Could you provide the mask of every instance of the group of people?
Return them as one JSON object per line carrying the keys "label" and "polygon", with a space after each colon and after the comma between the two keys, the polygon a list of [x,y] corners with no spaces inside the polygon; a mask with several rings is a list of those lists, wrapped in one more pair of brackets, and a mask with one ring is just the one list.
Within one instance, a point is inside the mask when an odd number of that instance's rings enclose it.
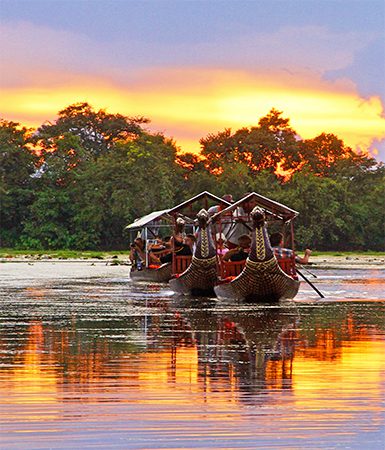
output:
{"label": "group of people", "polygon": [[[220,227],[214,226],[214,232],[216,232],[217,253],[220,258],[225,261],[241,261],[246,260],[249,254],[251,245],[251,238],[249,234],[252,229],[245,219],[251,212],[257,204],[257,200],[251,196],[248,200],[234,210],[222,215],[221,220]],[[193,249],[196,239],[195,234],[185,234],[176,230],[172,236],[168,236],[162,239],[158,237],[151,243],[147,246],[147,261],[151,264],[160,264],[172,262],[173,255],[183,255],[188,256],[193,254]],[[140,270],[146,261],[145,246],[145,242],[141,237],[137,237],[131,245],[130,259],[134,267]],[[270,235],[270,242],[276,259],[293,258],[294,251],[284,247],[284,238],[283,234],[277,232]],[[306,249],[302,257],[295,255],[296,262],[302,264],[308,264],[311,253],[311,249]],[[223,207],[218,204],[208,209],[209,214],[213,215],[219,212]],[[226,194],[222,198],[229,203],[233,203],[232,195]]]}
{"label": "group of people", "polygon": [[[185,256],[189,256],[193,254],[193,248],[197,238],[192,234],[175,234],[172,236],[168,236],[162,239],[158,238],[151,243],[148,247],[148,260],[150,264],[162,264],[172,262],[173,255]],[[249,254],[251,245],[251,237],[247,234],[239,235],[237,247],[230,244],[223,233],[216,234],[217,248],[217,255],[224,261],[242,261],[246,260]],[[133,265],[137,270],[141,270],[146,260],[145,245],[144,241],[141,237],[137,237],[131,245],[130,260]],[[292,258],[294,254],[293,250],[284,247],[284,238],[283,234],[277,232],[270,235],[270,241],[274,254],[278,260],[285,258]],[[296,262],[302,264],[308,264],[311,253],[311,249],[306,249],[303,256],[295,255]]]}
{"label": "group of people", "polygon": [[[193,254],[193,249],[196,239],[193,234],[174,233],[172,236],[167,236],[163,238],[157,237],[147,246],[147,256],[149,264],[153,264],[158,265],[171,262],[174,254],[181,256],[189,256]],[[146,253],[145,242],[141,237],[137,237],[131,245],[130,254],[129,258],[134,268],[140,271],[146,262]]]}
{"label": "group of people", "polygon": [[[220,232],[216,234],[216,239],[218,247],[217,253],[219,257],[225,261],[241,261],[246,260],[250,252],[251,240],[249,233],[251,228],[244,219],[250,214],[257,204],[257,200],[251,197],[240,206],[228,214],[223,214],[221,220]],[[292,258],[294,254],[293,250],[284,247],[284,237],[282,233],[277,232],[270,235],[270,241],[274,254],[277,259]],[[295,258],[296,262],[302,264],[308,264],[311,253],[311,249],[306,249],[303,257],[296,255]],[[209,213],[214,214],[220,211],[220,205],[209,208]],[[226,193],[222,198],[228,202],[233,203],[232,195]],[[246,192],[245,196],[249,195]]]}
{"label": "group of people", "polygon": [[[250,252],[251,240],[250,236],[246,234],[241,235],[238,239],[238,246],[235,248],[228,248],[224,234],[218,235],[217,240],[219,246],[217,252],[220,258],[225,261],[241,261],[246,260]],[[294,254],[293,250],[284,247],[284,237],[282,233],[277,232],[270,235],[270,241],[275,257],[279,260],[289,258],[293,258]],[[310,255],[312,253],[310,249],[306,249],[303,256],[295,255],[295,262],[302,264],[308,264]]]}

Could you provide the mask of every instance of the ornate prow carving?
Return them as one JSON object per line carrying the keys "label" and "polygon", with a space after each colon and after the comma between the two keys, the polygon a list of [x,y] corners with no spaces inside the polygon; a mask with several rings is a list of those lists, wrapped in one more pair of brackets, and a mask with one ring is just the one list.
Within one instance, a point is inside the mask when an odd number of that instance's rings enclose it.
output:
{"label": "ornate prow carving", "polygon": [[249,260],[255,262],[261,262],[266,261],[273,258],[273,253],[267,231],[265,221],[265,214],[263,210],[259,207],[255,207],[250,214],[252,221],[253,225],[252,240],[251,249],[249,257]]}
{"label": "ornate prow carving", "polygon": [[203,209],[198,212],[197,217],[198,229],[196,245],[191,264],[179,277],[170,281],[171,286],[176,292],[189,293],[197,293],[212,294],[217,281],[216,250],[209,223],[211,218],[206,210]]}

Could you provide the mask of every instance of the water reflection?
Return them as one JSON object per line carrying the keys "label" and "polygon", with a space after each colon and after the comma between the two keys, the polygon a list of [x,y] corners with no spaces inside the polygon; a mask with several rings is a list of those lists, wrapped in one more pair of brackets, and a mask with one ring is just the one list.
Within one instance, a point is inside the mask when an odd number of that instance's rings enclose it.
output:
{"label": "water reflection", "polygon": [[[384,303],[331,303],[233,306],[209,303],[197,307],[197,303],[171,297],[160,285],[127,288],[127,284],[118,281],[113,283],[50,285],[18,290],[2,299],[0,339],[0,428],[5,448],[24,448],[28,440],[25,433],[46,440],[51,448],[60,447],[60,433],[73,431],[72,448],[86,448],[97,440],[100,444],[113,429],[114,448],[175,448],[176,444],[183,447],[256,448],[256,438],[273,449],[285,443],[286,448],[313,445],[329,448],[331,442],[348,445],[361,439],[376,446],[382,443],[385,354]],[[129,437],[132,446],[122,442]]]}

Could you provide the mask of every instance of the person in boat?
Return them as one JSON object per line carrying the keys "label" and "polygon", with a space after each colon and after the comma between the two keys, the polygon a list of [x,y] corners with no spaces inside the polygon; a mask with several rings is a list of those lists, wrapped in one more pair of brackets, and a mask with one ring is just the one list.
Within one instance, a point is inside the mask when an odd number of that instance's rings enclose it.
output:
{"label": "person in boat", "polygon": [[238,240],[238,244],[237,248],[231,249],[223,256],[223,260],[226,261],[242,261],[246,260],[250,252],[251,240],[250,236],[246,234],[240,236]]}
{"label": "person in boat", "polygon": [[[220,226],[217,222],[212,224],[212,228],[213,234],[223,233],[226,237],[232,228],[232,212],[222,215]],[[215,205],[210,207],[207,211],[209,214],[211,216],[217,213],[226,207],[225,206],[219,205]],[[226,194],[222,196],[222,199],[230,203],[234,202],[232,194]]]}
{"label": "person in boat", "polygon": [[148,255],[149,257],[149,261],[153,264],[161,264],[161,262],[160,258],[165,255],[172,252],[171,241],[171,236],[165,236],[161,241],[156,244],[150,246]]}
{"label": "person in boat", "polygon": [[[284,247],[284,237],[282,233],[278,232],[270,234],[270,243],[273,249],[274,254],[278,260],[288,258],[292,258],[294,253],[293,250]],[[309,264],[309,258],[312,253],[310,249],[306,249],[303,257],[296,255],[295,260],[297,263],[304,264]]]}
{"label": "person in boat", "polygon": [[130,253],[129,258],[131,262],[133,268],[135,268],[139,270],[141,269],[144,263],[146,258],[145,255],[145,245],[143,239],[139,237],[137,237],[131,245],[130,248]]}
{"label": "person in boat", "polygon": [[191,234],[188,234],[180,240],[180,236],[174,235],[171,239],[173,242],[174,247],[174,251],[172,251],[172,247],[170,248],[170,252],[160,257],[159,260],[162,264],[172,262],[174,252],[178,256],[193,256],[193,249],[196,240],[195,236]]}
{"label": "person in boat", "polygon": [[225,233],[217,233],[216,236],[217,250],[217,254],[221,259],[228,251],[228,249],[226,245],[226,238],[224,234]]}
{"label": "person in boat", "polygon": [[[222,209],[225,208],[220,205],[215,205],[208,208],[207,212],[209,213],[210,217],[211,216],[218,212]],[[232,203],[234,202],[232,194],[226,194],[221,197],[221,198],[226,201],[230,203]]]}
{"label": "person in boat", "polygon": [[148,241],[148,245],[147,247],[148,251],[159,251],[164,249],[165,247],[165,245],[162,239],[158,236],[157,236],[153,239]]}
{"label": "person in boat", "polygon": [[[234,249],[238,247],[239,243],[239,238],[244,235],[249,233],[252,229],[252,225],[251,221],[247,221],[246,217],[248,216],[257,204],[257,200],[255,198],[251,198],[246,202],[245,202],[234,211],[232,218],[233,222],[232,226],[230,230],[226,235],[227,239],[227,247],[230,249]],[[245,193],[244,196],[251,194],[249,193]]]}
{"label": "person in boat", "polygon": [[[192,255],[194,252],[194,248],[196,241],[196,237],[192,234],[187,234],[184,239],[183,241],[184,251],[186,254],[186,256]],[[189,252],[188,248],[190,249],[190,254]]]}

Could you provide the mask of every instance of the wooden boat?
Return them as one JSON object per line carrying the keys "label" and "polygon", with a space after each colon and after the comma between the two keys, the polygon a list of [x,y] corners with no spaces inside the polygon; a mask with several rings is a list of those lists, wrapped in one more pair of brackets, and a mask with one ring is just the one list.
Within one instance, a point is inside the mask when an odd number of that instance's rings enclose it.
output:
{"label": "wooden boat", "polygon": [[[164,282],[168,282],[171,278],[173,274],[177,274],[183,272],[190,263],[191,261],[191,256],[177,256],[174,251],[176,249],[172,249],[173,256],[172,257],[173,262],[162,263],[151,263],[139,269],[132,267],[130,274],[132,280],[139,281]],[[185,229],[185,220],[179,216],[174,223],[174,228],[175,234],[183,234]],[[158,253],[158,257],[164,254],[169,253],[169,251]],[[147,250],[146,252],[146,259],[149,261]]]}
{"label": "wooden boat", "polygon": [[137,281],[160,282],[158,283],[167,282],[171,279],[172,273],[172,263],[166,263],[159,266],[150,266],[142,268],[144,269],[139,270],[132,268],[130,272],[130,276],[132,280]]}
{"label": "wooden boat", "polygon": [[186,231],[192,234],[196,231],[195,221],[197,212],[203,207],[207,210],[212,204],[220,205],[222,209],[228,207],[230,203],[206,191],[205,191],[172,208],[153,212],[135,221],[125,228],[132,234],[140,234],[145,242],[145,246],[146,259],[141,270],[131,269],[130,274],[130,278],[134,281],[163,282],[168,282],[172,277],[182,273],[190,266],[192,260],[192,256],[178,256],[174,248],[172,249],[173,255],[172,262],[161,265],[152,263],[150,259],[148,250],[150,241],[159,233],[166,230],[168,235],[177,228],[177,221],[182,219],[185,223]]}
{"label": "wooden boat", "polygon": [[216,249],[209,223],[210,217],[206,210],[202,209],[197,215],[198,227],[196,247],[189,267],[182,273],[176,276],[170,280],[170,285],[173,290],[178,293],[209,296],[214,294],[214,287],[218,282]]}
{"label": "wooden boat", "polygon": [[230,281],[225,281],[214,288],[218,299],[225,299],[236,300],[246,302],[250,301],[255,302],[266,302],[277,301],[283,298],[294,298],[298,291],[299,287],[299,281],[286,273],[280,267],[271,247],[265,223],[265,212],[257,205],[252,211],[250,215],[252,222],[252,241],[250,254],[246,261],[245,265],[240,274]]}

